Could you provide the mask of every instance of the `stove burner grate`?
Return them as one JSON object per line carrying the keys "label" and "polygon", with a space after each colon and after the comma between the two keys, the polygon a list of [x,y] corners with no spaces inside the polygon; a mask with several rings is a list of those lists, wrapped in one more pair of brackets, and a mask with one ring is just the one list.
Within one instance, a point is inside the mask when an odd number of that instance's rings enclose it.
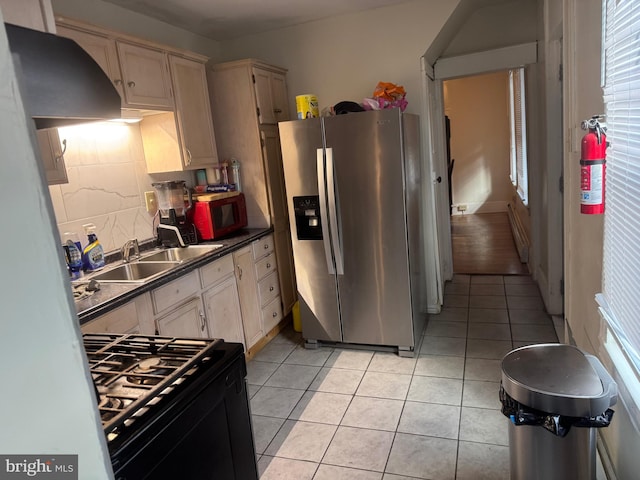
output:
{"label": "stove burner grate", "polygon": [[109,434],[134,416],[140,414],[153,399],[164,394],[172,385],[180,383],[186,377],[194,373],[198,366],[207,360],[221,340],[209,339],[191,339],[155,336],[111,334],[88,334],[84,335],[84,343],[91,372],[99,399],[99,409],[105,433]]}

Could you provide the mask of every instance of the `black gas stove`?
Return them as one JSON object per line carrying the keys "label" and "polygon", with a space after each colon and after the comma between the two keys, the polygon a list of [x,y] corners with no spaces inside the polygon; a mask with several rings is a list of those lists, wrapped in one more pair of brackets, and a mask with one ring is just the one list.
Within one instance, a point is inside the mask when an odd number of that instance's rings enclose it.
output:
{"label": "black gas stove", "polygon": [[98,400],[98,407],[106,436],[116,479],[258,479],[246,387],[246,367],[242,345],[214,339],[198,339],[140,335],[102,334],[84,334],[84,344]]}

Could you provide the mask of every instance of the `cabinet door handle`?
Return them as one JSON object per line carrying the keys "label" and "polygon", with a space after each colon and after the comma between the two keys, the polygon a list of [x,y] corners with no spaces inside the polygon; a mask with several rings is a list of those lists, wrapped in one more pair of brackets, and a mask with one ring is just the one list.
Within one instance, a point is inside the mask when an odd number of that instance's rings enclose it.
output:
{"label": "cabinet door handle", "polygon": [[271,268],[271,264],[269,263],[267,263],[266,266],[268,269]]}
{"label": "cabinet door handle", "polygon": [[126,84],[131,88],[134,88],[136,85],[134,81],[130,81]]}
{"label": "cabinet door handle", "polygon": [[190,165],[192,162],[192,155],[189,149],[187,148],[186,147],[187,157],[187,165]]}
{"label": "cabinet door handle", "polygon": [[65,139],[63,139],[61,143],[63,147],[63,148],[60,154],[55,156],[55,163],[58,164],[59,162],[63,157],[66,151],[67,147],[67,140]]}
{"label": "cabinet door handle", "polygon": [[270,292],[274,291],[274,287],[272,286],[270,286],[269,290]]}
{"label": "cabinet door handle", "polygon": [[206,326],[205,320],[205,316],[203,311],[201,310],[200,309],[199,314],[201,321],[201,331],[204,331]]}
{"label": "cabinet door handle", "polygon": [[282,113],[282,109],[276,108],[275,110],[274,108],[274,113],[278,114]]}
{"label": "cabinet door handle", "polygon": [[269,249],[269,244],[265,244],[264,247],[265,250]]}
{"label": "cabinet door handle", "polygon": [[239,280],[242,280],[243,273],[242,269],[240,265],[237,265],[238,275]]}
{"label": "cabinet door handle", "polygon": [[113,82],[115,86],[119,86],[123,83],[121,79],[114,79]]}
{"label": "cabinet door handle", "polygon": [[273,319],[274,318],[278,316],[277,312],[273,312],[272,315]]}

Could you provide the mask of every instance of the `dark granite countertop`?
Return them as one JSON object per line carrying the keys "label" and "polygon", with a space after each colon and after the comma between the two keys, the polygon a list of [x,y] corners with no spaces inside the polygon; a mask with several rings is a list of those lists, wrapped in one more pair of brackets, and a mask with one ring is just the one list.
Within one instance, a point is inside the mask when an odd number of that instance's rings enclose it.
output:
{"label": "dark granite countertop", "polygon": [[[100,283],[100,289],[87,298],[75,302],[76,309],[81,325],[133,300],[137,296],[155,289],[219,258],[231,253],[272,232],[272,228],[265,228],[261,229],[243,229],[233,236],[210,242],[204,242],[203,246],[208,243],[223,244],[223,247],[204,254],[198,257],[184,262],[171,269],[167,273],[143,283]],[[78,282],[89,282],[89,277]]]}

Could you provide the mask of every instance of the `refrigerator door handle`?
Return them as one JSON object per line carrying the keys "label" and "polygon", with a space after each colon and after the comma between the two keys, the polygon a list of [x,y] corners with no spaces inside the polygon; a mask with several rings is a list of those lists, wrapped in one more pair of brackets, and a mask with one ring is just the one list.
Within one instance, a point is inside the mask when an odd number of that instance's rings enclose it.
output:
{"label": "refrigerator door handle", "polygon": [[325,181],[324,154],[324,150],[320,147],[317,151],[317,173],[321,222],[324,250],[329,274],[334,275],[336,273],[331,253],[331,249],[328,218],[327,209]]}
{"label": "refrigerator door handle", "polygon": [[326,168],[327,177],[329,216],[329,220],[331,235],[331,239],[335,260],[337,275],[344,275],[344,264],[340,239],[340,232],[338,228],[338,223],[337,200],[334,175],[333,154],[332,148],[326,148],[326,157],[327,161]]}

